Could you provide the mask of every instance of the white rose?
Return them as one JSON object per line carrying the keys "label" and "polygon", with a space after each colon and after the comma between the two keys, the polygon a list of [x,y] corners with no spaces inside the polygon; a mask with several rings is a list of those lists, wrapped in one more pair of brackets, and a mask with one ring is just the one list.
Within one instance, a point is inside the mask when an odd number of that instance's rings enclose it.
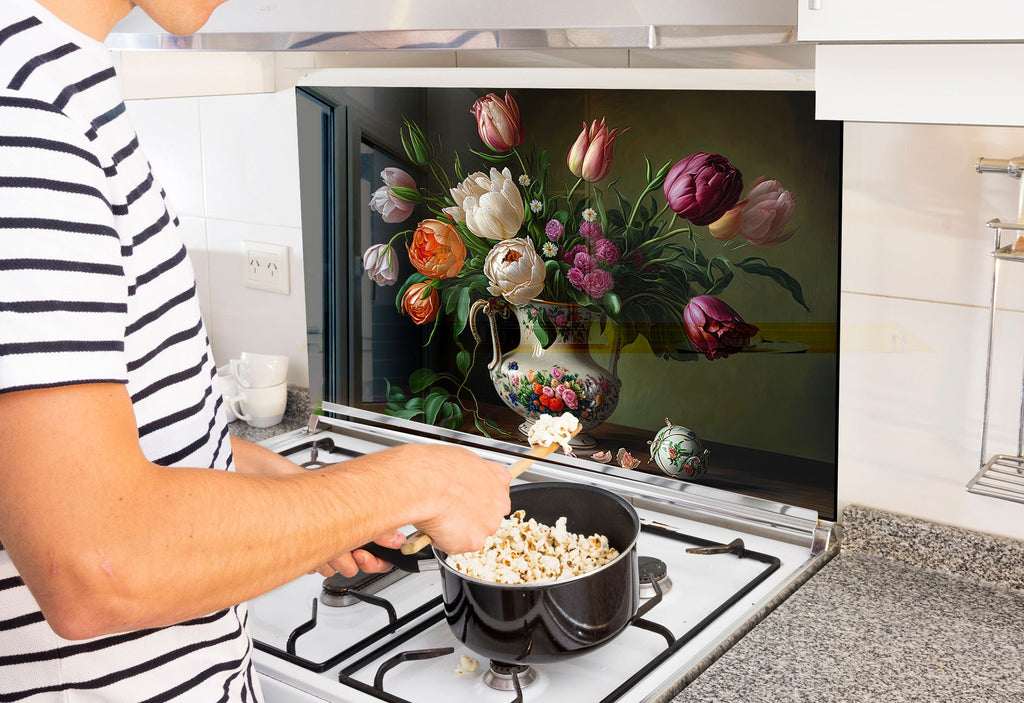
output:
{"label": "white rose", "polygon": [[523,238],[511,238],[498,242],[487,255],[484,262],[483,270],[491,284],[487,290],[493,295],[501,295],[513,305],[523,305],[536,297],[543,290],[546,271],[544,263],[534,248],[532,242]]}
{"label": "white rose", "polygon": [[[506,240],[516,236],[525,218],[525,208],[522,196],[507,167],[500,172],[492,168],[488,177],[484,177],[482,173],[473,174],[460,185],[466,193],[460,203],[461,192],[456,196],[456,189],[452,189],[453,196],[464,212],[466,225],[471,232],[479,237],[496,240]],[[486,191],[481,193],[480,189],[485,187]]]}

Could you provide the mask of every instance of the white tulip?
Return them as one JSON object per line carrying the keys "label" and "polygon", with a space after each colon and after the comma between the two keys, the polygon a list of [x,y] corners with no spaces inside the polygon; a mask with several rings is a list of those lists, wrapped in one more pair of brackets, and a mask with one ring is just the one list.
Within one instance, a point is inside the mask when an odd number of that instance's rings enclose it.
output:
{"label": "white tulip", "polygon": [[543,290],[546,271],[544,263],[530,240],[523,238],[511,238],[498,242],[487,255],[484,262],[483,270],[491,284],[487,290],[494,296],[500,295],[513,305],[523,305],[536,297]]}
{"label": "white tulip", "polygon": [[[469,230],[479,237],[496,240],[506,240],[516,236],[525,218],[525,206],[520,192],[507,167],[500,172],[492,167],[488,178],[481,173],[473,174],[457,188],[452,190],[453,195],[458,203],[460,195],[463,199],[459,204],[465,214],[465,221]],[[459,188],[464,189],[456,194]]]}

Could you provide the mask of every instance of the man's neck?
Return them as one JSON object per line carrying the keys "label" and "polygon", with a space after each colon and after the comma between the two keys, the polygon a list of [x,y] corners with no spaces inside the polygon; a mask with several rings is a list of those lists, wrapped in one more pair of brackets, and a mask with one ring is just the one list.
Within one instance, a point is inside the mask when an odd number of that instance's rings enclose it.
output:
{"label": "man's neck", "polygon": [[67,24],[97,41],[103,42],[113,28],[133,7],[132,3],[128,0],[35,0],[41,5]]}

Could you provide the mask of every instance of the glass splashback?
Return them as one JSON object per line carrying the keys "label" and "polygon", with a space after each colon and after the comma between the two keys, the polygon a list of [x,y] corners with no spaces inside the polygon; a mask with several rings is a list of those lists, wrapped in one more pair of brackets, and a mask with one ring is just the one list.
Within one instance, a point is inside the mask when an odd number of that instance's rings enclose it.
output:
{"label": "glass splashback", "polygon": [[[302,181],[303,208],[318,197],[337,227],[304,230],[309,272],[309,252],[327,252],[321,289],[306,288],[317,304],[307,307],[325,330],[323,364],[325,400],[525,444],[524,431],[535,414],[573,412],[583,421],[588,442],[574,449],[579,457],[816,509],[823,518],[835,518],[840,213],[842,124],[815,120],[813,92],[522,89],[506,91],[486,88],[309,88],[319,101],[332,106],[333,144],[325,145],[336,179]],[[401,169],[413,190],[385,192],[409,216],[391,223],[370,202],[386,183],[384,169]],[[364,251],[391,242],[395,283],[379,285],[362,266]],[[476,100],[489,95],[481,120],[470,112]],[[323,138],[300,126],[300,144]],[[577,361],[583,351],[594,361],[593,368]]]}

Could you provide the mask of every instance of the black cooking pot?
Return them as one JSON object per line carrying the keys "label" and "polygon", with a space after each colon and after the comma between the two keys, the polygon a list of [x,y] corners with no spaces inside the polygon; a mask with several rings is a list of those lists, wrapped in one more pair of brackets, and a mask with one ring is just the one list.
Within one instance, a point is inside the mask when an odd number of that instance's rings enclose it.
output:
{"label": "black cooking pot", "polygon": [[[452,632],[474,652],[500,662],[520,664],[544,663],[587,652],[611,640],[639,616],[639,578],[636,544],[641,525],[634,509],[623,498],[600,488],[569,483],[530,483],[511,487],[511,511],[524,510],[527,518],[553,526],[560,517],[567,517],[567,531],[588,536],[595,533],[606,535],[610,545],[620,552],[616,559],[588,573],[565,580],[525,584],[502,584],[467,576],[447,565],[445,552],[432,547],[423,550],[420,558],[434,558],[440,565],[445,614]],[[404,569],[415,570],[397,550],[387,550],[373,546],[370,551]]]}

